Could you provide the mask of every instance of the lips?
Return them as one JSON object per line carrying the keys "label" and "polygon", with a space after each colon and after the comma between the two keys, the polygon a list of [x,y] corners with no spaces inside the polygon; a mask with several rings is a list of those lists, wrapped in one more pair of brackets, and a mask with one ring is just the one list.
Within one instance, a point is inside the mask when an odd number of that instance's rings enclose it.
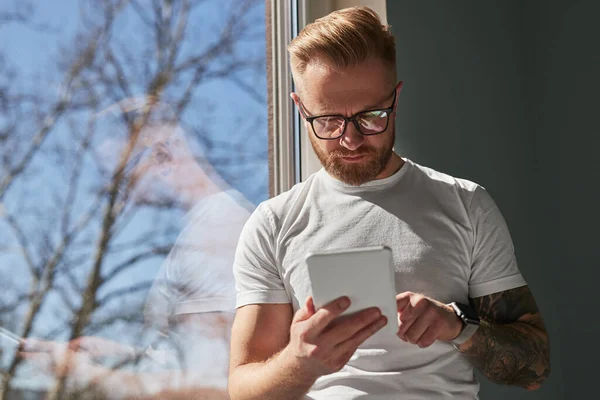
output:
{"label": "lips", "polygon": [[362,153],[364,154],[353,154],[341,155],[338,157],[342,159],[345,161],[358,161],[364,159],[368,154],[366,153]]}

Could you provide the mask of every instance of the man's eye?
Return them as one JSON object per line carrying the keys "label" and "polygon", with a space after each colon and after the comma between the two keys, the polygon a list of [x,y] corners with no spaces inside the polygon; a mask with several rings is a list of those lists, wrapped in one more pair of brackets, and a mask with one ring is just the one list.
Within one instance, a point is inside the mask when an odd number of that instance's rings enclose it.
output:
{"label": "man's eye", "polygon": [[164,146],[160,145],[159,145],[153,149],[153,158],[157,164],[162,164],[170,162],[172,158],[168,151]]}

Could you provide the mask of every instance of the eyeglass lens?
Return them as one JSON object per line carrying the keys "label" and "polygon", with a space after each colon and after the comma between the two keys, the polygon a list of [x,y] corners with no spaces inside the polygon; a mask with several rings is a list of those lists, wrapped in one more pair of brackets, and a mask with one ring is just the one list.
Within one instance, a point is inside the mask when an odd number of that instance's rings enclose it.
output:
{"label": "eyeglass lens", "polygon": [[[386,110],[378,110],[374,111],[368,111],[357,115],[355,120],[360,132],[367,135],[381,133],[386,129],[389,112]],[[345,126],[345,120],[342,118],[334,116],[325,116],[314,119],[313,122],[313,127],[317,136],[324,138],[335,138],[340,136],[343,134]]]}

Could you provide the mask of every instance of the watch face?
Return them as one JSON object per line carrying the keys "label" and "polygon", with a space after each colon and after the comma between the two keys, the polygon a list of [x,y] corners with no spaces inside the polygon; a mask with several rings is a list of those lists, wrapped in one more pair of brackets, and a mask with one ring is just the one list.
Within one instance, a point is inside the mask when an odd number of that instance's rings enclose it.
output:
{"label": "watch face", "polygon": [[463,304],[459,303],[456,303],[456,304],[463,314],[468,323],[474,323],[478,324],[479,322],[479,318],[477,314],[470,306]]}

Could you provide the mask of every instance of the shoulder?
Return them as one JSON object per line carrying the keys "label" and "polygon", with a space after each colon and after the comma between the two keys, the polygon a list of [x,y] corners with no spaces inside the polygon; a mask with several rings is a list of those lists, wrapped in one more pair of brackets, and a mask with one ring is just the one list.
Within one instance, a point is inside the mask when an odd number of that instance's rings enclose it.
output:
{"label": "shoulder", "polygon": [[237,217],[243,217],[249,215],[253,208],[250,202],[239,192],[233,189],[220,191],[210,195],[198,201],[188,213],[187,218],[191,221],[213,217],[218,217],[230,219]]}
{"label": "shoulder", "polygon": [[230,190],[212,194],[198,201],[188,212],[183,219],[184,226],[178,237],[176,244],[180,250],[189,251],[195,251],[195,249],[214,246],[216,241],[222,245],[236,239],[251,214],[253,207],[238,191]]}
{"label": "shoulder", "polygon": [[263,218],[271,219],[271,222],[277,225],[296,208],[303,206],[311,195],[313,189],[315,185],[319,173],[318,172],[311,175],[303,182],[298,183],[288,190],[259,204],[254,213]]}
{"label": "shoulder", "polygon": [[447,173],[441,172],[432,168],[420,165],[411,161],[407,161],[411,164],[412,175],[416,185],[426,190],[437,197],[459,199],[465,208],[469,208],[474,198],[481,196],[485,189],[477,183],[470,180],[453,176]]}

